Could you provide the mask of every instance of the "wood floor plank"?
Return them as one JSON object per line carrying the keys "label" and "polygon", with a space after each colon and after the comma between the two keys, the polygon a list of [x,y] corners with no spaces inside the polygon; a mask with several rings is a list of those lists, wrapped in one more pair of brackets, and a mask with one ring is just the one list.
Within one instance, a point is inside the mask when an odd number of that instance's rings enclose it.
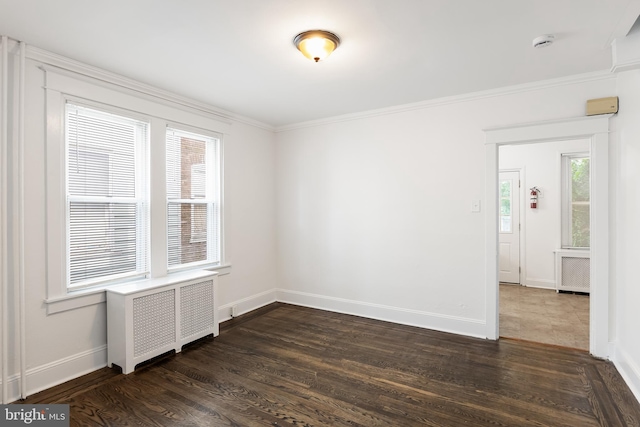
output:
{"label": "wood floor plank", "polygon": [[335,426],[605,426],[640,426],[640,405],[611,363],[593,358],[585,352],[511,340],[489,341],[285,304],[276,303],[223,323],[219,337],[201,341],[184,349],[181,353],[159,360],[126,376],[106,368],[31,397],[25,403],[70,403],[72,425],[85,426]]}
{"label": "wood floor plank", "polygon": [[[196,359],[200,362],[216,364],[220,368],[229,371],[234,371],[238,374],[270,386],[274,382],[281,384],[290,392],[307,400],[312,400],[325,406],[330,407],[335,415],[337,411],[349,415],[349,419],[353,421],[359,415],[354,412],[354,407],[365,409],[368,405],[374,407],[375,403],[369,394],[352,379],[345,376],[338,376],[331,378],[327,378],[326,372],[320,375],[312,369],[314,365],[309,358],[305,360],[304,369],[296,368],[282,362],[256,355],[237,354],[233,361],[217,359],[218,354],[212,354]],[[388,425],[394,420],[384,418],[383,415],[373,418],[365,412],[365,416],[361,421],[368,425]],[[343,387],[339,386],[342,381],[350,381]],[[330,365],[325,366],[330,371],[334,368]],[[342,390],[349,390],[348,394],[342,393]]]}
{"label": "wood floor plank", "polygon": [[[345,406],[342,400],[331,399],[326,396],[314,396],[316,400],[323,400],[323,407],[331,408],[330,412],[321,411],[316,403],[309,405],[312,396],[302,382],[283,382],[281,376],[270,370],[260,372],[257,366],[250,366],[248,371],[243,369],[235,358],[233,369],[226,369],[220,366],[223,362],[217,362],[214,375],[217,385],[222,385],[226,387],[241,383],[246,387],[244,400],[250,402],[257,407],[268,408],[275,414],[284,414],[283,409],[286,405],[294,409],[293,413],[290,408],[288,418],[295,419],[296,423],[311,421],[307,418],[312,415],[324,423],[331,425],[359,425],[358,418],[363,418],[351,411],[349,406]],[[189,365],[189,371],[184,374],[196,378],[203,378],[202,364],[197,360],[190,359],[181,363],[174,369],[184,369],[185,365]],[[369,416],[365,416],[362,425],[387,425],[390,420],[380,423]],[[275,389],[271,386],[275,382],[288,386]],[[211,377],[212,368],[207,368],[206,375]],[[344,415],[349,415],[345,420]]]}

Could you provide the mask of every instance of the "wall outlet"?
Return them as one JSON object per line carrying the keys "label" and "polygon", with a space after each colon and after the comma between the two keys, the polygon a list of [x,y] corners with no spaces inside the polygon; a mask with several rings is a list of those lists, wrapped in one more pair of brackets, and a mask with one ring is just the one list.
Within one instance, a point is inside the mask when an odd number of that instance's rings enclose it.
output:
{"label": "wall outlet", "polygon": [[231,317],[237,317],[238,313],[238,310],[237,305],[233,305],[232,307],[231,305]]}

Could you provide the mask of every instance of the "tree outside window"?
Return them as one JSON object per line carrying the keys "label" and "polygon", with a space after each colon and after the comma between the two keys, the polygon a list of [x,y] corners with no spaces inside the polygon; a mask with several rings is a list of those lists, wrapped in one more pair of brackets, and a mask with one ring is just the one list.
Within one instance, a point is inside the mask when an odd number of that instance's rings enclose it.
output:
{"label": "tree outside window", "polygon": [[588,155],[582,154],[563,155],[563,158],[563,247],[568,248],[590,248],[590,160]]}

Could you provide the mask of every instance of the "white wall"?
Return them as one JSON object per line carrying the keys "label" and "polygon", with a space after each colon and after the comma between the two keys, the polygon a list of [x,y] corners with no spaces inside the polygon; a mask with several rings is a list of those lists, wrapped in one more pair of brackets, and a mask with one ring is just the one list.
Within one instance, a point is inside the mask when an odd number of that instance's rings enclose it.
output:
{"label": "white wall", "polygon": [[[522,227],[520,247],[521,251],[522,284],[528,286],[555,289],[554,250],[559,249],[561,242],[561,175],[560,158],[563,153],[589,152],[590,140],[579,140],[538,143],[534,144],[499,146],[499,161],[500,169],[520,169],[522,174],[521,191],[520,190]],[[529,209],[529,188],[537,186],[541,191],[537,209]]]}
{"label": "white wall", "polygon": [[243,313],[275,300],[276,277],[275,184],[275,137],[273,132],[240,123],[234,123],[229,137],[225,144],[225,195],[225,261],[232,264],[231,274],[220,277],[219,297],[221,304],[221,320],[229,319],[231,305],[239,305],[238,313]]}
{"label": "white wall", "polygon": [[618,184],[616,189],[617,213],[614,226],[617,231],[615,249],[616,281],[617,285],[615,302],[617,333],[615,359],[616,365],[632,388],[636,396],[640,401],[640,286],[638,271],[638,260],[640,260],[640,178],[640,104],[640,69],[621,73],[618,77],[618,92],[620,100],[620,110],[617,121],[618,149],[616,160],[616,177]]}
{"label": "white wall", "polygon": [[[44,301],[47,296],[45,261],[46,212],[45,145],[45,106],[44,73],[35,60],[27,59],[26,75],[25,178],[24,250],[26,255],[25,267],[27,330],[26,342],[27,380],[29,394],[106,365],[106,312],[104,303],[48,315]],[[232,265],[230,274],[219,277],[219,302],[223,307],[221,319],[228,318],[228,307],[246,299],[243,309],[250,309],[262,304],[264,299],[256,302],[254,296],[265,294],[273,301],[276,287],[275,204],[275,144],[273,131],[232,120],[228,136],[224,140],[225,171],[224,227],[226,258]],[[14,352],[11,367],[10,389],[13,397],[17,398],[18,347],[16,318],[12,313],[10,349]]]}
{"label": "white wall", "polygon": [[512,124],[582,116],[587,99],[609,96],[616,92],[614,75],[603,78],[537,88],[453,102],[444,102],[354,117],[340,118],[281,131],[277,137],[277,209],[279,298],[286,301],[472,335],[485,336],[485,308],[484,213],[471,213],[471,201],[484,199],[484,129]]}

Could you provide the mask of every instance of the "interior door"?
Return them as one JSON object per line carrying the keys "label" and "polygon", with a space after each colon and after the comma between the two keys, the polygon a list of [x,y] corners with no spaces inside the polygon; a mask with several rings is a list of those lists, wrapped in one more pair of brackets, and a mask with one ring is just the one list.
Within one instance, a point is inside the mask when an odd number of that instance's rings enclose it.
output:
{"label": "interior door", "polygon": [[499,282],[520,284],[520,217],[519,213],[520,203],[520,183],[518,171],[501,171],[499,174]]}

